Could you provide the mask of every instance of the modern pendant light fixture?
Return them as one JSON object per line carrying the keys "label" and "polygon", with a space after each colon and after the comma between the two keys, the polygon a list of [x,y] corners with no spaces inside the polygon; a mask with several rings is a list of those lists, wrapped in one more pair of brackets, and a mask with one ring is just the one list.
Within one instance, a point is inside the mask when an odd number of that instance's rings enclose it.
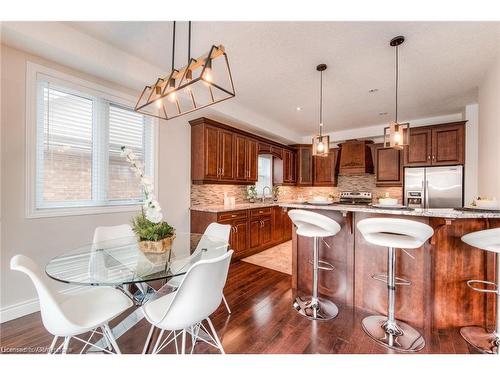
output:
{"label": "modern pendant light fixture", "polygon": [[235,96],[235,92],[229,62],[223,45],[212,45],[208,53],[196,59],[191,58],[191,20],[188,25],[188,58],[187,65],[179,69],[175,68],[176,23],[174,20],[173,25],[172,58],[171,72],[168,76],[158,78],[154,84],[145,86],[135,106],[135,111],[166,120],[172,119],[231,98]]}
{"label": "modern pendant light fixture", "polygon": [[398,123],[398,97],[399,75],[399,47],[406,39],[402,36],[397,36],[390,40],[390,46],[395,47],[395,117],[394,122],[391,122],[388,127],[384,128],[384,147],[402,149],[407,143],[409,127],[409,123]]}
{"label": "modern pendant light fixture", "polygon": [[312,142],[312,156],[327,156],[329,152],[329,135],[322,135],[323,121],[323,73],[327,68],[327,64],[319,64],[316,68],[320,73],[320,95],[319,118],[319,134],[313,137]]}

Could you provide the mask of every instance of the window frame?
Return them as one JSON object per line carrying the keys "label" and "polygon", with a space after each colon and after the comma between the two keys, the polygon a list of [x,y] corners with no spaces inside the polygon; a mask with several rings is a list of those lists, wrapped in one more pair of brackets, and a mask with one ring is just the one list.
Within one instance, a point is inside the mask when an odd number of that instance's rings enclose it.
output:
{"label": "window frame", "polygon": [[[54,207],[46,208],[37,208],[36,186],[37,180],[37,133],[38,129],[37,122],[37,88],[39,79],[44,79],[54,84],[94,97],[98,97],[100,101],[105,101],[128,108],[133,108],[136,98],[123,92],[92,82],[74,76],[27,60],[26,69],[26,164],[25,168],[26,174],[25,218],[34,218],[82,215],[138,211],[142,203],[119,201],[115,203],[109,203],[98,205]],[[152,118],[152,165],[154,190],[157,191],[158,173],[158,144],[159,122],[156,118]],[[94,134],[99,129],[92,129]]]}

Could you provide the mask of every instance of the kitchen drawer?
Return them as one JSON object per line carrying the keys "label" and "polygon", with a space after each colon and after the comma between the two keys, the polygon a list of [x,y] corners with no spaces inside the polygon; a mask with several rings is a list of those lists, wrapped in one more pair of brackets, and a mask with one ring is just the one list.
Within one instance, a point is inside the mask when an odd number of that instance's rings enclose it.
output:
{"label": "kitchen drawer", "polygon": [[248,211],[246,210],[240,210],[238,211],[234,211],[219,213],[218,216],[218,221],[231,220],[239,219],[243,219],[248,217]]}
{"label": "kitchen drawer", "polygon": [[251,209],[250,212],[250,217],[254,217],[267,216],[272,214],[272,207],[264,207],[266,208]]}

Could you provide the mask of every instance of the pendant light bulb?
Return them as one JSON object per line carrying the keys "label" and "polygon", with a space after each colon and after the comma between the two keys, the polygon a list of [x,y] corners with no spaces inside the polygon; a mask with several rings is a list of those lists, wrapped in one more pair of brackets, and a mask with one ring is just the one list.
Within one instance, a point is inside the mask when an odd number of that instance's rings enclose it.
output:
{"label": "pendant light bulb", "polygon": [[169,80],[168,89],[168,90],[172,92],[167,96],[169,101],[171,102],[175,102],[177,97],[175,90],[175,80],[176,79],[172,78]]}
{"label": "pendant light bulb", "polygon": [[324,147],[323,142],[319,142],[317,146],[317,149],[318,153],[323,153],[324,151]]}
{"label": "pendant light bulb", "polygon": [[213,74],[212,69],[212,59],[207,57],[206,63],[205,65],[205,69],[203,74],[203,78],[206,82],[204,83],[208,85],[208,82],[212,82],[213,79],[212,74]]}

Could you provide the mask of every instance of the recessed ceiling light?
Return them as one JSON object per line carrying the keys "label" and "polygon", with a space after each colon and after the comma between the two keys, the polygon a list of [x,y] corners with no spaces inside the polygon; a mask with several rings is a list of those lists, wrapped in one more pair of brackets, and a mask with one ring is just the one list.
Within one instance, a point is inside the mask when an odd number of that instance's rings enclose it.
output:
{"label": "recessed ceiling light", "polygon": [[379,112],[379,115],[384,116],[382,115],[386,115],[389,113],[387,112]]}
{"label": "recessed ceiling light", "polygon": [[375,88],[374,89],[370,89],[368,92],[370,93],[374,93],[379,91],[379,89]]}
{"label": "recessed ceiling light", "polygon": [[297,107],[296,108],[297,111],[302,111],[302,107],[299,106]]}

